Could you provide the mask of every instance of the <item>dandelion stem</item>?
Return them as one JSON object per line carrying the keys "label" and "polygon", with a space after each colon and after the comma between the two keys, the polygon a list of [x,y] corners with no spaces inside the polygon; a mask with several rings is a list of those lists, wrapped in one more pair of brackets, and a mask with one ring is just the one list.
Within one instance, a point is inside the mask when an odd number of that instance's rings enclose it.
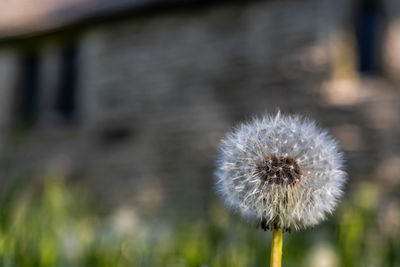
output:
{"label": "dandelion stem", "polygon": [[283,237],[283,233],[282,229],[274,229],[273,232],[273,236],[271,252],[270,267],[281,267],[282,257],[282,249]]}

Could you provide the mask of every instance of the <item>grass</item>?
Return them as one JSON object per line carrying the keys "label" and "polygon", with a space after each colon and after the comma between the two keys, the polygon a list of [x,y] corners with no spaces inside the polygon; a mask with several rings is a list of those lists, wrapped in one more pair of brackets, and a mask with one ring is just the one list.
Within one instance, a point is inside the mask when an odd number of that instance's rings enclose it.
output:
{"label": "grass", "polygon": [[[90,205],[85,192],[66,185],[63,180],[49,175],[40,183],[34,182],[30,179],[18,184],[2,197],[0,204],[0,265],[6,267],[95,266],[144,266],[152,267],[163,266],[227,266],[231,267],[248,266],[268,266],[271,234],[246,224],[239,219],[227,213],[217,200],[209,208],[209,215],[196,221],[183,220],[179,223],[174,223],[163,218],[143,219],[139,218],[130,209],[122,209],[107,217],[101,215]],[[346,199],[329,221],[316,228],[284,235],[283,266],[400,266],[400,245],[397,237],[379,229],[378,202],[380,194],[374,184],[361,184],[356,192]]]}

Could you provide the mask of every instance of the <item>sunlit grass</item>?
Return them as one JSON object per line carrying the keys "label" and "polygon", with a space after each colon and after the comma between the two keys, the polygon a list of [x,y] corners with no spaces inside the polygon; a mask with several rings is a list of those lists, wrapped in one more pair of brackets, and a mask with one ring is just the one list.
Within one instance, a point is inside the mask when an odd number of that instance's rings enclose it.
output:
{"label": "sunlit grass", "polygon": [[[179,223],[160,218],[149,219],[135,218],[134,212],[126,208],[117,212],[110,218],[99,215],[85,196],[85,192],[69,186],[54,175],[49,175],[39,183],[27,178],[2,198],[0,214],[0,266],[10,267],[47,266],[178,266],[219,266],[223,267],[256,266],[264,266],[269,259],[269,249],[271,234],[248,226],[240,220],[227,213],[218,201],[212,202],[207,216],[194,221],[182,219]],[[295,233],[285,235],[284,266],[399,266],[400,261],[398,254],[400,247],[397,237],[380,233],[377,224],[377,215],[379,193],[372,184],[362,184],[355,193],[342,204],[340,208],[328,222],[304,235]]]}

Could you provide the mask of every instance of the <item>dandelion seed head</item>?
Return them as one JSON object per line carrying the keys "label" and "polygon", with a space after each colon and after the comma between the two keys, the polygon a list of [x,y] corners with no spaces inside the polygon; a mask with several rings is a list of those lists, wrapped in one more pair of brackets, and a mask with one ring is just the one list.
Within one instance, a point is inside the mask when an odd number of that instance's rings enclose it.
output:
{"label": "dandelion seed head", "polygon": [[342,193],[342,187],[346,179],[346,174],[343,170],[343,159],[337,142],[324,130],[318,128],[314,122],[299,116],[289,115],[282,115],[278,112],[276,116],[267,116],[254,119],[247,123],[242,123],[222,139],[219,148],[219,156],[215,173],[218,192],[227,206],[245,218],[258,221],[263,229],[281,228],[287,230],[292,227],[299,229],[314,225],[324,220],[327,214],[332,213]]}

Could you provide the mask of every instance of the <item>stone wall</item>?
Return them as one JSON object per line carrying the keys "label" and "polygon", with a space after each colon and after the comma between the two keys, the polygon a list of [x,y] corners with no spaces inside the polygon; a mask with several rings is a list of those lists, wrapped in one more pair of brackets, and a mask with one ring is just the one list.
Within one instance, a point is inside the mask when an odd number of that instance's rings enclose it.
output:
{"label": "stone wall", "polygon": [[399,1],[393,0],[387,0],[383,1],[387,18],[386,30],[385,35],[383,49],[383,56],[385,72],[387,76],[398,83],[400,80],[400,54],[399,50],[400,44],[400,5]]}
{"label": "stone wall", "polygon": [[4,149],[5,140],[9,137],[10,130],[12,123],[13,116],[12,114],[14,94],[15,94],[15,89],[18,77],[18,60],[16,51],[9,47],[3,47],[3,49],[0,49],[0,109],[1,107],[0,116],[0,150]]}
{"label": "stone wall", "polygon": [[[399,92],[383,80],[334,80],[348,75],[335,75],[338,69],[345,70],[341,61],[350,61],[336,44],[349,11],[348,1],[323,1],[315,0],[295,1],[286,0],[224,4],[168,10],[116,21],[108,21],[82,29],[77,40],[78,64],[77,120],[72,125],[54,124],[51,105],[57,82],[55,78],[60,62],[61,42],[48,42],[57,38],[57,34],[38,41],[43,94],[39,106],[39,123],[9,157],[1,162],[9,172],[0,171],[5,178],[23,168],[42,171],[48,167],[61,171],[76,182],[85,184],[104,205],[134,205],[143,213],[177,214],[179,206],[185,212],[204,213],[208,199],[215,196],[213,188],[213,171],[218,141],[237,122],[265,112],[295,112],[312,117],[331,130],[332,134],[340,140],[345,152],[351,179],[349,187],[355,182],[373,176],[380,177],[393,188],[397,188],[396,176],[400,174],[398,167],[400,148],[397,138],[399,131]],[[1,94],[6,94],[13,76],[13,57],[2,54],[0,79],[4,81]],[[174,209],[169,209],[169,203],[175,203]],[[341,57],[339,61],[336,56],[337,50]]]}
{"label": "stone wall", "polygon": [[[179,203],[202,208],[207,195],[214,195],[212,187],[214,162],[218,139],[237,122],[263,112],[276,112],[279,108],[285,111],[294,111],[318,117],[318,92],[323,82],[330,78],[330,34],[339,25],[334,12],[339,6],[330,5],[329,1],[262,1],[250,4],[234,4],[173,13],[164,13],[91,28],[83,35],[81,53],[82,82],[81,87],[83,106],[82,114],[84,130],[91,146],[96,152],[91,154],[89,175],[95,187],[106,184],[109,190],[114,190],[120,196],[128,196],[134,201],[149,201],[153,198],[186,199],[192,200]],[[94,145],[95,140],[108,144],[103,146]]]}

